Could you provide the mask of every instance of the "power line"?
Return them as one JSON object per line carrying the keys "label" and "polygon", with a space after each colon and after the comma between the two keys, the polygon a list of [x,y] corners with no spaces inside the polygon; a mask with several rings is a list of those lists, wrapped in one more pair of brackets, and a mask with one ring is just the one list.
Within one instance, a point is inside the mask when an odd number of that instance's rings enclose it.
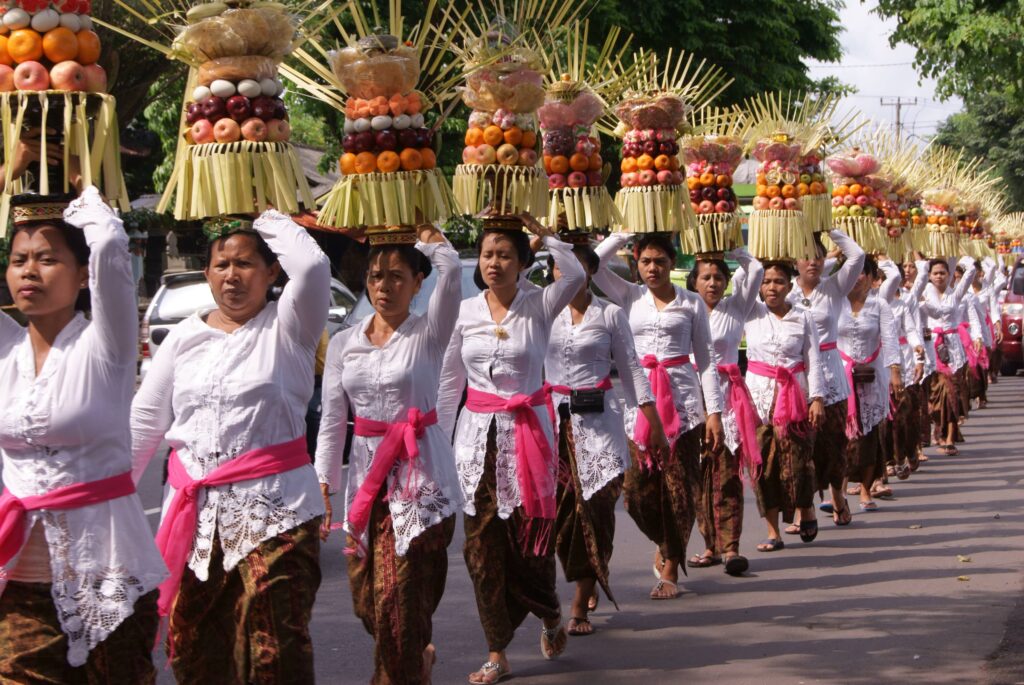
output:
{"label": "power line", "polygon": [[808,68],[829,69],[843,69],[895,67],[908,66],[912,66],[914,62],[899,62],[897,63],[861,64],[853,65],[839,64],[841,65],[823,64],[811,64],[807,65]]}
{"label": "power line", "polygon": [[884,98],[880,98],[880,105],[884,107],[891,106],[895,108],[895,126],[897,138],[899,138],[901,133],[901,111],[903,106],[915,106],[919,103],[917,98],[909,98],[905,99],[901,97],[897,97],[887,102]]}

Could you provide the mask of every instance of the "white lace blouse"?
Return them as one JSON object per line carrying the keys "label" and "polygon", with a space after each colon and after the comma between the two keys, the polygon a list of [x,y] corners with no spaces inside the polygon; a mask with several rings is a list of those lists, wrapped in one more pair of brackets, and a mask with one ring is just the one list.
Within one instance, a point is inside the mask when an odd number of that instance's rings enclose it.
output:
{"label": "white lace blouse", "polygon": [[889,415],[889,386],[890,376],[889,367],[901,365],[896,327],[892,311],[888,304],[880,297],[868,297],[858,312],[854,313],[847,299],[840,315],[838,345],[839,350],[853,359],[855,364],[863,363],[877,351],[879,355],[870,363],[876,373],[872,384],[860,384],[856,386],[861,430],[865,435]]}
{"label": "white lace blouse", "polygon": [[[629,234],[613,233],[596,248],[602,266],[594,277],[594,283],[615,303],[627,313],[639,359],[651,354],[661,361],[686,355],[690,357],[691,363],[666,368],[680,422],[679,436],[704,423],[706,415],[722,412],[724,403],[717,370],[714,361],[712,339],[706,306],[699,296],[675,285],[676,298],[660,311],[647,286],[630,283],[612,272],[607,265],[629,238]],[[636,407],[626,407],[626,431],[631,437],[634,433],[637,411]]]}
{"label": "white lace blouse", "polygon": [[[831,276],[823,276],[818,285],[810,294],[805,294],[796,281],[788,299],[793,306],[809,313],[815,328],[819,345],[835,343],[838,337],[838,323],[843,304],[863,270],[866,255],[858,244],[841,231],[833,230],[829,234],[846,258],[839,270]],[[823,378],[826,390],[824,398],[825,407],[847,399],[849,392],[842,361],[837,350],[827,350],[821,353]]]}
{"label": "white lace blouse", "polygon": [[[901,376],[905,387],[921,382],[915,379],[915,370],[918,362],[915,349],[924,345],[915,307],[911,307],[911,298],[899,285],[900,271],[892,261],[883,261],[879,266],[887,275],[886,283],[879,294],[889,305],[892,312],[901,362]],[[892,282],[896,287],[886,288]],[[918,273],[918,280],[922,279],[922,274]]]}
{"label": "white lace blouse", "polygon": [[[33,348],[26,331],[6,316],[0,314],[0,383],[5,390],[0,422],[0,446],[4,484],[15,497],[41,495],[61,487],[113,477],[131,471],[129,408],[134,387],[138,326],[128,241],[122,224],[92,187],[65,212],[67,222],[82,229],[90,249],[89,273],[92,313],[91,322],[79,314],[59,333],[37,376]],[[137,599],[155,589],[167,574],[137,494],[67,511],[36,510],[26,514],[28,531],[42,529],[48,549],[52,596],[61,628],[68,638],[67,660],[73,667],[85,664],[89,651],[109,636],[133,611]],[[20,559],[16,556],[0,573],[0,592]]]}
{"label": "white lace blouse", "polygon": [[[160,347],[132,405],[133,470],[137,481],[165,437],[191,478],[200,479],[224,463],[255,449],[290,442],[306,434],[305,415],[313,389],[314,355],[326,322],[330,293],[330,263],[312,238],[288,217],[270,209],[252,225],[276,255],[289,279],[278,301],[268,303],[258,315],[230,334],[207,325],[204,312],[192,315],[175,328]],[[217,533],[224,553],[223,568],[228,571],[263,542],[325,513],[315,470],[309,466],[272,476],[202,489],[199,499],[198,525],[188,564],[199,579],[206,581],[213,538]],[[165,514],[175,490],[169,485],[164,501]]]}
{"label": "white lace blouse", "polygon": [[[545,237],[544,243],[562,274],[560,279],[544,289],[520,287],[504,319],[499,324],[493,320],[484,292],[462,301],[456,326],[445,354],[438,397],[438,416],[445,435],[455,434],[453,448],[466,514],[476,515],[474,497],[484,469],[489,429],[493,422],[496,428],[496,475],[499,518],[508,518],[522,502],[518,483],[513,414],[507,412],[489,413],[464,409],[459,415],[458,408],[466,385],[476,390],[508,398],[518,394],[531,395],[542,388],[544,360],[554,320],[586,281],[585,271],[569,245],[553,237]],[[553,431],[546,405],[532,407],[555,454]],[[557,465],[554,460],[549,467],[553,478]]]}
{"label": "white lace blouse", "polygon": [[[609,376],[614,362],[621,380],[626,406],[634,407],[654,401],[646,373],[638,364],[628,320],[621,308],[594,296],[580,323],[573,325],[570,307],[565,307],[557,317],[553,325],[545,362],[546,377],[549,383],[574,389],[592,388]],[[621,406],[616,392],[612,390],[604,394],[604,413],[574,413],[570,414],[575,442],[575,459],[585,501],[628,467],[628,447]],[[555,407],[569,402],[568,395],[553,394]]]}
{"label": "white lace blouse", "polygon": [[[822,375],[821,354],[811,318],[806,312],[792,308],[781,318],[772,313],[763,302],[756,301],[744,329],[747,342],[747,355],[749,360],[761,362],[776,367],[792,368],[798,364],[804,364],[805,370],[793,374],[808,401],[824,397],[825,387]],[[761,421],[766,424],[771,423],[777,384],[775,379],[747,371],[745,378]]]}
{"label": "white lace blouse", "polygon": [[[955,287],[949,287],[941,294],[933,284],[928,283],[924,290],[923,297],[920,303],[920,309],[926,318],[927,329],[933,330],[937,328],[953,332],[943,335],[950,357],[949,368],[955,372],[966,363],[965,353],[955,329],[959,321],[957,312],[976,271],[973,258],[965,258],[960,262],[964,265],[965,273]],[[928,262],[922,261],[917,263],[919,269],[928,270]],[[931,343],[933,347],[935,343],[934,337]],[[951,264],[950,273],[954,270]]]}
{"label": "white lace blouse", "polygon": [[[375,315],[369,315],[353,327],[336,335],[328,347],[323,386],[323,406],[316,458],[316,470],[321,483],[327,483],[332,493],[340,487],[349,411],[361,418],[384,422],[406,421],[408,409],[416,408],[425,414],[436,408],[441,365],[458,314],[461,297],[461,263],[457,252],[447,243],[417,243],[415,246],[430,259],[438,275],[437,285],[431,295],[425,315],[410,314],[381,348],[372,344],[365,333]],[[456,512],[462,501],[450,440],[439,424],[427,427],[419,444],[418,469],[408,497],[404,486],[410,482],[412,462],[399,459],[388,476],[387,487],[397,555],[405,556],[412,541],[424,531]],[[352,435],[348,479],[345,499],[346,527],[348,511],[374,460],[375,452],[383,438]]]}
{"label": "white lace blouse", "polygon": [[[709,310],[709,322],[713,343],[714,361],[716,365],[738,365],[739,350],[743,337],[745,323],[757,301],[764,274],[763,265],[744,248],[733,252],[732,256],[740,263],[732,278],[732,294],[723,298],[714,309]],[[727,374],[721,373],[719,379],[723,400],[722,422],[727,446],[735,455],[739,449],[740,435],[734,412],[728,401],[730,394],[730,382]]]}

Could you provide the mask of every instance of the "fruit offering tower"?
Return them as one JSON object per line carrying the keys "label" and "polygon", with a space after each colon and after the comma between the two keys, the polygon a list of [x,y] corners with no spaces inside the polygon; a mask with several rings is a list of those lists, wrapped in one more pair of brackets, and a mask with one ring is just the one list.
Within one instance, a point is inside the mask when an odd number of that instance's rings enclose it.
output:
{"label": "fruit offering tower", "polygon": [[[284,68],[288,77],[310,93],[344,113],[340,180],[324,199],[316,223],[347,232],[364,232],[373,244],[388,242],[415,242],[415,226],[424,223],[444,223],[453,213],[454,199],[449,185],[437,165],[435,133],[445,118],[437,111],[429,123],[426,115],[455,97],[453,87],[461,75],[453,61],[443,59],[454,29],[463,17],[451,8],[435,13],[435,4],[428,5],[428,14],[408,32],[404,27],[400,3],[391,2],[388,31],[367,28],[373,25],[357,3],[349,6],[357,30],[353,35],[336,22],[347,46],[332,53],[321,48],[299,51]],[[321,75],[327,84],[305,77],[305,71]]]}
{"label": "fruit offering tower", "polygon": [[0,226],[6,227],[9,196],[26,190],[23,180],[12,178],[11,158],[23,130],[39,129],[41,142],[64,144],[64,161],[56,167],[47,167],[45,158],[30,170],[37,180],[35,190],[42,194],[70,191],[68,173],[70,157],[77,157],[85,183],[97,185],[109,201],[127,211],[128,201],[120,166],[120,147],[114,97],[107,94],[107,77],[104,68],[98,64],[102,47],[93,25],[90,0],[11,0],[0,5],[0,124],[3,130],[4,162],[8,173],[0,216]]}
{"label": "fruit offering tower", "polygon": [[742,231],[738,215],[738,199],[733,189],[733,176],[743,157],[743,140],[750,121],[740,111],[705,108],[696,113],[693,118],[694,132],[681,139],[681,155],[685,169],[690,205],[696,215],[695,225],[683,231],[684,251],[697,255],[719,255],[743,245]]}
{"label": "fruit offering tower", "polygon": [[933,257],[952,257],[961,255],[960,239],[955,211],[959,196],[956,189],[944,187],[927,188],[922,194],[923,207],[929,232],[929,247],[928,254]]}
{"label": "fruit offering tower", "polygon": [[883,179],[877,175],[882,165],[876,156],[858,147],[854,147],[848,150],[828,156],[826,163],[830,171],[832,184],[833,225],[853,239],[867,252],[877,254],[886,252],[888,243],[882,206],[888,189]]}
{"label": "fruit offering tower", "polygon": [[623,219],[620,229],[634,233],[679,232],[696,226],[697,220],[687,192],[685,176],[679,164],[679,137],[690,132],[688,113],[708,106],[732,81],[721,69],[701,61],[695,65],[693,55],[682,52],[675,54],[670,50],[664,60],[641,51],[635,61],[642,66],[634,82],[612,110],[619,121],[614,133],[623,138],[620,188],[615,200]]}
{"label": "fruit offering tower", "polygon": [[881,214],[884,220],[882,226],[886,233],[890,247],[887,254],[895,260],[910,256],[913,251],[925,253],[929,250],[924,212],[921,207],[921,197],[914,180],[920,175],[920,149],[907,140],[896,135],[887,127],[879,127],[873,136],[874,151],[883,165],[878,177],[884,179],[887,189],[883,196]]}
{"label": "fruit offering tower", "polygon": [[[991,167],[984,168],[982,158],[964,159],[963,151],[955,152],[949,148],[931,147],[925,154],[922,161],[923,208],[929,233],[929,254],[933,257],[955,257],[965,253],[965,243],[975,226],[967,219],[970,212],[978,212],[987,193],[1002,183]],[[965,219],[962,227],[961,216]],[[962,232],[966,227],[967,235]]]}

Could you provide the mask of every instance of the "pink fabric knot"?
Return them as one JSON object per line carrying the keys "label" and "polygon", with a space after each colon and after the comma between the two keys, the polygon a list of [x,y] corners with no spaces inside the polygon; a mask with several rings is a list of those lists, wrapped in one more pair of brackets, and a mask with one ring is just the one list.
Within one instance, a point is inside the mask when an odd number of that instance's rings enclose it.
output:
{"label": "pink fabric knot", "polygon": [[974,379],[979,377],[978,369],[979,359],[974,347],[970,334],[970,323],[965,321],[958,325],[956,331],[964,349],[968,364],[969,369]]}
{"label": "pink fabric knot", "polygon": [[940,327],[933,328],[934,340],[934,347],[936,354],[936,367],[937,371],[945,375],[950,375],[952,372],[951,368],[943,362],[938,353],[940,346],[945,343],[945,336],[957,332],[956,329],[947,329],[945,330]]}
{"label": "pink fabric knot", "polygon": [[729,384],[728,405],[734,414],[739,434],[741,463],[746,466],[751,481],[756,481],[759,477],[762,465],[762,459],[757,439],[756,429],[762,423],[754,407],[752,396],[738,365],[734,364],[724,364],[717,367],[718,372],[727,377]]}
{"label": "pink fabric knot", "polygon": [[864,360],[859,362],[841,351],[840,355],[844,363],[844,368],[850,391],[847,401],[847,416],[845,428],[846,434],[849,439],[855,439],[861,437],[862,431],[858,407],[857,390],[853,375],[853,369],[856,364],[871,364],[878,358],[881,352],[881,343],[874,353]]}
{"label": "pink fabric knot", "polygon": [[[655,405],[666,436],[670,444],[677,438],[681,427],[679,416],[675,405],[671,382],[667,372],[669,368],[690,364],[689,354],[660,360],[655,355],[647,354],[639,360],[642,367],[649,370],[648,377],[655,400]],[[645,416],[637,412],[634,431],[634,442],[646,452],[650,450],[650,426]]]}
{"label": "pink fabric knot", "polygon": [[749,359],[747,368],[749,373],[775,379],[776,383],[776,393],[775,404],[772,414],[772,423],[782,436],[788,436],[790,429],[800,433],[802,425],[808,420],[807,400],[797,380],[796,374],[807,370],[803,362],[799,362],[791,367],[777,366]]}

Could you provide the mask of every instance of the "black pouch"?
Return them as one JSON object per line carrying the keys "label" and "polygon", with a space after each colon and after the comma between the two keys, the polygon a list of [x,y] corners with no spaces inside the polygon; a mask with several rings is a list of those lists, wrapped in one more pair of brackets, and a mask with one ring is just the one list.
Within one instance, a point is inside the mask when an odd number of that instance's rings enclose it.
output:
{"label": "black pouch", "polygon": [[853,379],[855,384],[862,385],[874,383],[875,379],[875,368],[869,364],[855,364],[852,371]]}
{"label": "black pouch", "polygon": [[945,365],[949,366],[948,365],[950,362],[950,356],[948,347],[945,342],[941,342],[936,345],[936,355],[938,360]]}
{"label": "black pouch", "polygon": [[603,413],[604,409],[604,397],[605,391],[600,389],[573,389],[570,394],[570,411],[577,414],[596,413]]}

